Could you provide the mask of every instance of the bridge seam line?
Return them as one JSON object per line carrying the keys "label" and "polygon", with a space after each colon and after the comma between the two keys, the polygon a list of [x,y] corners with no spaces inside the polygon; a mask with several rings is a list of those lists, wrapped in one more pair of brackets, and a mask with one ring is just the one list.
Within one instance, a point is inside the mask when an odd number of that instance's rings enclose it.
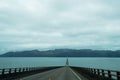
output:
{"label": "bridge seam line", "polygon": [[71,68],[70,69],[75,76],[80,80],[82,80]]}

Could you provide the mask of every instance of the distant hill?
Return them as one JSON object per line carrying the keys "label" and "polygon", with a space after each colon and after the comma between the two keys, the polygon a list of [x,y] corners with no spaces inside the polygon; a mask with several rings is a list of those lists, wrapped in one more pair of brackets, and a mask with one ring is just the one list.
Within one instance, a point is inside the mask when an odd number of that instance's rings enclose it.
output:
{"label": "distant hill", "polygon": [[77,50],[73,49],[57,49],[53,50],[42,51],[36,50],[26,51],[12,52],[8,52],[4,54],[0,55],[0,57],[68,57],[66,56],[71,57],[120,57],[120,50],[115,51],[107,50],[98,50],[84,49]]}

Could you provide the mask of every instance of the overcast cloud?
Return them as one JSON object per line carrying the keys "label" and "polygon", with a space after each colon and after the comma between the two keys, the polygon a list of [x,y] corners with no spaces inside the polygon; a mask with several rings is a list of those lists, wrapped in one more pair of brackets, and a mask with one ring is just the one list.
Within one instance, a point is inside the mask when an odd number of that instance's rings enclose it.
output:
{"label": "overcast cloud", "polygon": [[115,50],[120,49],[120,0],[0,0],[0,49],[1,53],[9,51],[27,50],[34,49],[38,49],[42,50],[47,49],[66,48],[81,49],[102,49],[106,50],[110,49]]}

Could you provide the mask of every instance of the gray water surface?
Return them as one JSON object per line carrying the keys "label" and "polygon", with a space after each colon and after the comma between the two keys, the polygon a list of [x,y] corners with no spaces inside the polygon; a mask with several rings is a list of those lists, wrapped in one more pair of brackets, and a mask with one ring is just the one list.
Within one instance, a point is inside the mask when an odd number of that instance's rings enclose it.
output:
{"label": "gray water surface", "polygon": [[[0,60],[0,68],[12,68],[27,67],[39,67],[54,66],[64,66],[66,62],[66,58],[56,57],[36,57],[38,58],[34,57],[28,57],[30,58],[26,57],[1,57]],[[69,62],[70,66],[86,67],[95,68],[107,69],[114,70],[119,70],[120,72],[120,58],[86,58],[72,57],[74,58],[69,58]]]}

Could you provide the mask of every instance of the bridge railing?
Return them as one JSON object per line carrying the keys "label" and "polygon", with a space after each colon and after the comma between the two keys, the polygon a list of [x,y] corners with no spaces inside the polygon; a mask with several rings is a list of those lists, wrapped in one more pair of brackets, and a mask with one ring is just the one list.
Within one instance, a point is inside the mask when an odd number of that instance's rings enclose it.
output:
{"label": "bridge railing", "polygon": [[15,73],[19,73],[24,72],[31,71],[39,69],[40,68],[31,67],[29,68],[12,68],[0,69],[0,75],[3,75]]}
{"label": "bridge railing", "polygon": [[73,69],[78,71],[79,72],[84,76],[88,78],[90,80],[120,80],[120,71],[108,70],[102,69],[90,68],[76,67],[72,67]]}
{"label": "bridge railing", "polygon": [[109,70],[99,69],[87,68],[86,68],[88,71],[95,75],[100,75],[98,76],[106,77],[112,80],[112,79],[119,80],[120,80],[120,71]]}
{"label": "bridge railing", "polygon": [[23,77],[29,75],[31,75],[37,73],[42,72],[53,69],[58,68],[60,67],[25,67],[23,68],[12,68],[0,69],[0,80],[12,80],[16,78]]}

